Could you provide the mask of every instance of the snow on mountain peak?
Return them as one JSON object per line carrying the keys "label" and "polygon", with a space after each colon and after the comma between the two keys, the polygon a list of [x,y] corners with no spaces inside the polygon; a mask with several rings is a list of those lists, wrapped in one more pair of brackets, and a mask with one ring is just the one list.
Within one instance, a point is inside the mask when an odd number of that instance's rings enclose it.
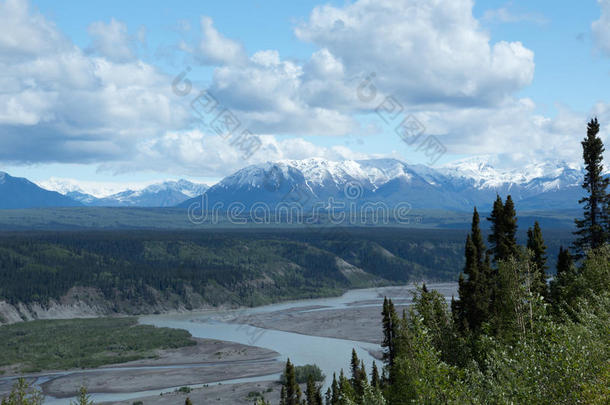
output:
{"label": "snow on mountain peak", "polygon": [[496,188],[508,184],[517,184],[524,185],[536,180],[547,180],[546,188],[562,183],[558,178],[564,177],[570,186],[575,180],[577,182],[582,173],[582,169],[576,165],[569,164],[564,161],[530,163],[519,168],[505,169],[498,169],[494,166],[500,162],[495,158],[484,156],[478,156],[456,161],[445,165],[438,170],[449,177],[455,178],[470,179],[474,181],[474,185],[479,188]]}
{"label": "snow on mountain peak", "polygon": [[166,200],[169,205],[177,203],[186,198],[191,198],[202,194],[207,190],[208,186],[204,184],[195,183],[182,179],[176,181],[170,180],[157,183],[134,183],[130,184],[102,182],[83,182],[72,179],[58,178],[52,177],[47,180],[37,183],[40,187],[60,193],[86,204],[118,206],[123,205],[151,205],[150,201],[157,201],[154,196],[163,194],[176,196],[172,198],[167,196]]}

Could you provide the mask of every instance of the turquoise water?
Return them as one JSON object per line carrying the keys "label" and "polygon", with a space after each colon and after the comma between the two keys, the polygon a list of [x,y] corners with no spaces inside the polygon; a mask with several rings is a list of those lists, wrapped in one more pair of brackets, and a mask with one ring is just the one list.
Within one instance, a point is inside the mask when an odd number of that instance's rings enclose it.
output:
{"label": "turquoise water", "polygon": [[[374,359],[368,352],[379,350],[379,345],[347,339],[328,338],[260,328],[229,322],[237,316],[291,309],[294,313],[332,309],[378,306],[381,312],[383,297],[387,296],[401,303],[410,303],[413,286],[408,287],[393,287],[351,290],[339,297],[286,302],[253,308],[158,315],[142,316],[139,323],[164,327],[187,329],[194,337],[224,340],[249,345],[253,345],[273,350],[279,353],[279,360],[284,361],[289,357],[294,364],[317,364],[326,375],[325,390],[332,378],[332,373],[343,369],[348,371],[352,348],[356,350],[359,357],[365,361],[366,367],[370,371]],[[172,391],[180,387],[168,387],[164,389],[117,394],[99,393],[92,394],[92,399],[97,402],[125,400]],[[429,289],[436,289],[449,300],[452,295],[457,295],[457,283],[452,283],[428,284]],[[240,382],[262,381],[279,378],[278,373],[265,376],[219,381],[224,384]],[[59,399],[46,398],[45,405],[68,405],[73,398]],[[40,377],[39,384],[59,376],[50,374]],[[177,365],[170,368],[192,367],[192,365]],[[201,383],[190,387],[201,387]],[[103,368],[89,371],[102,371]]]}

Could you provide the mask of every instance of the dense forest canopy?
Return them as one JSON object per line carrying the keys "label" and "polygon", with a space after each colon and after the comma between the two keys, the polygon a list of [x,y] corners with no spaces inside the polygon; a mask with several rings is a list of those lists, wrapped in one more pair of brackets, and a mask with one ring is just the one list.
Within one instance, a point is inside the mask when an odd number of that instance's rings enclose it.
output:
{"label": "dense forest canopy", "polygon": [[[335,294],[347,288],[425,280],[456,280],[463,263],[462,246],[464,232],[455,230],[371,229],[337,229],[315,230],[213,231],[205,232],[147,231],[0,233],[0,297],[11,302],[46,302],[50,299],[58,299],[74,286],[95,287],[108,299],[121,299],[145,303],[155,301],[157,293],[185,297],[191,291],[201,295],[207,304],[227,303],[253,305],[284,298],[307,297]],[[557,231],[549,242],[551,252],[570,239],[569,233]],[[338,258],[364,271],[347,274]]]}

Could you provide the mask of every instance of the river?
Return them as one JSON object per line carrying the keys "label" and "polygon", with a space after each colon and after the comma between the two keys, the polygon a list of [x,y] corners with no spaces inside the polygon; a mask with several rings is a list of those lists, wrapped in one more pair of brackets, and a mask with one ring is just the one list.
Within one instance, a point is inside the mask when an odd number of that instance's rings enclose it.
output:
{"label": "river", "polygon": [[[142,316],[139,321],[143,324],[188,330],[194,337],[222,340],[261,347],[273,350],[280,354],[280,360],[284,361],[288,358],[297,365],[308,364],[317,364],[327,376],[324,384],[326,388],[332,380],[332,374],[343,369],[348,372],[352,349],[356,350],[359,358],[363,359],[369,371],[374,359],[370,353],[381,349],[377,344],[352,340],[316,336],[254,327],[230,322],[239,316],[264,312],[287,311],[312,311],[377,306],[381,312],[382,297],[387,296],[403,303],[410,302],[412,287],[389,287],[367,289],[351,290],[339,297],[294,301],[237,310],[226,310]],[[93,393],[91,396],[95,403],[126,400],[172,391],[179,387],[168,387],[161,390],[143,391],[127,393]],[[430,289],[436,289],[449,300],[457,291],[457,283],[428,284]],[[220,381],[224,384],[237,382],[260,381],[278,378],[277,373],[266,376]],[[73,398],[57,398],[47,397],[44,403],[48,405],[68,405]],[[40,384],[71,372],[41,375],[36,383]],[[113,370],[109,368],[89,371]],[[170,366],[175,368],[189,366]]]}

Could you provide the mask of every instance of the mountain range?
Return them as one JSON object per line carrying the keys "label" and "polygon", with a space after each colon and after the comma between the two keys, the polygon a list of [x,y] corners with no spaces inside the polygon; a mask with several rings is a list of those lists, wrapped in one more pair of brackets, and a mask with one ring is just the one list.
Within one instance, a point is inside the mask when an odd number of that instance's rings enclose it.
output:
{"label": "mountain range", "polygon": [[82,204],[69,197],[56,192],[43,189],[32,182],[24,178],[13,177],[4,172],[0,172],[0,209],[32,208],[39,207],[59,207],[66,206],[68,207],[81,206]]}
{"label": "mountain range", "polygon": [[141,189],[128,189],[102,197],[98,197],[85,192],[75,181],[54,179],[45,183],[45,186],[53,190],[48,190],[37,185],[27,179],[12,177],[0,171],[0,208],[29,208],[52,207],[92,206],[97,207],[173,207],[186,200],[202,194],[208,189],[208,185],[195,183],[183,179],[176,181],[166,181],[150,185]]}
{"label": "mountain range", "polygon": [[282,202],[297,202],[310,209],[317,204],[342,203],[346,204],[383,203],[390,207],[407,203],[414,209],[429,209],[469,211],[475,206],[482,210],[489,210],[497,194],[502,196],[511,195],[520,210],[554,210],[577,208],[583,191],[580,185],[583,178],[583,169],[563,162],[532,164],[509,170],[497,169],[487,157],[476,157],[455,162],[439,168],[408,164],[395,159],[379,159],[331,161],[318,158],[262,163],[245,167],[210,187],[184,180],[162,182],[137,190],[129,189],[103,197],[96,197],[85,192],[75,183],[54,181],[51,186],[54,190],[46,190],[25,179],[12,177],[5,173],[0,173],[0,208],[18,208],[72,206],[149,207],[189,207],[202,202],[201,195],[205,194],[207,205],[227,208],[233,203],[241,203],[246,210],[256,207],[255,203],[264,203],[273,208]]}
{"label": "mountain range", "polygon": [[[583,171],[564,162],[529,165],[518,170],[497,170],[485,158],[473,158],[460,161],[438,168],[432,168],[422,165],[410,165],[395,159],[348,160],[337,162],[314,158],[305,160],[272,162],[245,167],[211,187],[205,194],[208,207],[219,206],[227,207],[234,202],[241,202],[247,210],[259,203],[265,203],[272,207],[283,201],[287,203],[296,202],[309,207],[329,201],[360,205],[367,203],[384,202],[389,208],[405,202],[415,209],[430,209],[470,211],[474,205],[483,210],[489,210],[497,194],[502,196],[511,195],[519,209],[536,210],[573,209],[578,207],[578,200],[584,194],[581,186]],[[179,206],[184,208],[202,203],[199,197],[184,202]]]}

